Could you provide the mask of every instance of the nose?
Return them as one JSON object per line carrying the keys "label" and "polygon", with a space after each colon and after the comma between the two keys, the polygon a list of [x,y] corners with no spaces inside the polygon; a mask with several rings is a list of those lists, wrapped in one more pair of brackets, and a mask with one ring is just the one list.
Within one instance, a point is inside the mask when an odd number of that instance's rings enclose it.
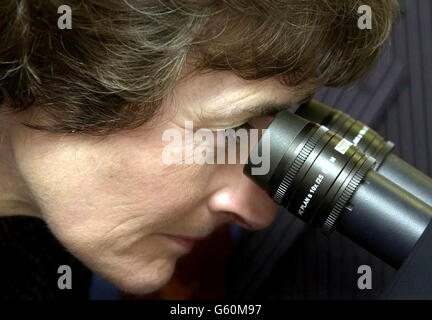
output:
{"label": "nose", "polygon": [[267,193],[263,190],[250,179],[243,174],[243,166],[239,165],[229,165],[222,171],[218,171],[218,177],[220,182],[219,187],[210,197],[208,203],[209,210],[224,222],[232,222],[246,229],[255,230],[262,229],[271,224],[275,217],[276,205]]}

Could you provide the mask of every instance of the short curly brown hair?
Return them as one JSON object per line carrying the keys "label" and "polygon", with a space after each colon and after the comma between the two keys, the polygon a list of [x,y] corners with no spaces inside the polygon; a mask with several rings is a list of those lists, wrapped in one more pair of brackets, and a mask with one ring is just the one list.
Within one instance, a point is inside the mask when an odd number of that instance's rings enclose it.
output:
{"label": "short curly brown hair", "polygon": [[[8,109],[18,112],[34,107],[52,120],[53,125],[26,123],[31,128],[59,133],[76,132],[98,135],[106,135],[122,129],[135,128],[143,124],[155,115],[162,101],[179,79],[188,57],[192,54],[198,57],[194,70],[231,70],[244,79],[259,79],[276,76],[290,87],[311,79],[320,85],[337,86],[348,84],[361,77],[370,69],[377,58],[380,48],[388,36],[398,9],[397,0],[199,0],[103,0],[69,0],[68,5],[72,8],[73,22],[71,30],[62,30],[57,27],[58,8],[64,1],[2,0],[0,6],[0,87],[11,103]],[[356,25],[359,18],[357,10],[360,5],[369,5],[372,9],[372,30],[362,30]]]}

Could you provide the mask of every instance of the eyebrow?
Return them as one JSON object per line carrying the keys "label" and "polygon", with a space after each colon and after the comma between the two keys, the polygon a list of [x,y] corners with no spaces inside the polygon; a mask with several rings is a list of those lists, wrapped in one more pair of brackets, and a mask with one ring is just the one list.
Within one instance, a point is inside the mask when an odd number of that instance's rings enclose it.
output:
{"label": "eyebrow", "polygon": [[263,102],[265,103],[263,103],[258,104],[249,106],[249,108],[241,110],[237,110],[239,111],[237,112],[234,111],[234,114],[243,115],[247,115],[248,119],[249,118],[261,117],[271,115],[283,110],[287,110],[292,107],[292,105],[288,103]]}
{"label": "eyebrow", "polygon": [[277,102],[272,101],[262,102],[250,105],[248,105],[248,108],[242,109],[233,110],[229,112],[228,116],[235,116],[246,115],[250,118],[260,117],[272,115],[276,114],[280,111],[287,110],[297,105],[302,104],[312,99],[315,93],[316,92],[308,92],[301,100],[294,104]]}
{"label": "eyebrow", "polygon": [[281,111],[286,110],[298,105],[306,102],[312,99],[315,94],[315,90],[309,90],[304,92],[302,99],[293,104],[288,102],[278,102],[269,100],[265,101],[258,101],[249,104],[243,108],[230,108],[229,110],[221,111],[221,109],[209,111],[210,110],[201,110],[200,115],[200,120],[206,120],[211,119],[215,117],[220,118],[218,117],[229,118],[243,118],[243,122],[254,118],[269,116],[274,115]]}

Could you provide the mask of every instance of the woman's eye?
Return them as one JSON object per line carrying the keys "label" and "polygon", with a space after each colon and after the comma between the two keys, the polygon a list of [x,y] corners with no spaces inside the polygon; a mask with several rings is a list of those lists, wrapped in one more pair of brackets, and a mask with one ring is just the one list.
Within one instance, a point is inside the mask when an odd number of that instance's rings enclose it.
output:
{"label": "woman's eye", "polygon": [[237,143],[240,143],[241,141],[241,136],[244,136],[244,134],[240,134],[239,130],[242,129],[246,130],[246,137],[250,136],[249,135],[249,129],[251,129],[252,128],[248,122],[246,122],[238,126],[227,129],[225,129],[226,131],[229,130],[230,134],[228,135],[234,135]]}
{"label": "woman's eye", "polygon": [[252,128],[249,123],[250,122],[247,122],[243,123],[243,124],[233,128],[232,129],[236,130],[241,129],[245,129],[247,130]]}

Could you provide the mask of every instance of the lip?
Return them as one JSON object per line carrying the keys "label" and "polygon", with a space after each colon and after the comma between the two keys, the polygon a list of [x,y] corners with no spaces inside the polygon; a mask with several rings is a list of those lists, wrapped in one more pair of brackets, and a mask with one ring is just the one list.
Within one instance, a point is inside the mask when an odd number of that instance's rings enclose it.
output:
{"label": "lip", "polygon": [[182,247],[187,250],[191,250],[197,242],[204,239],[204,237],[191,237],[181,236],[169,234],[160,234],[163,236],[171,240]]}

